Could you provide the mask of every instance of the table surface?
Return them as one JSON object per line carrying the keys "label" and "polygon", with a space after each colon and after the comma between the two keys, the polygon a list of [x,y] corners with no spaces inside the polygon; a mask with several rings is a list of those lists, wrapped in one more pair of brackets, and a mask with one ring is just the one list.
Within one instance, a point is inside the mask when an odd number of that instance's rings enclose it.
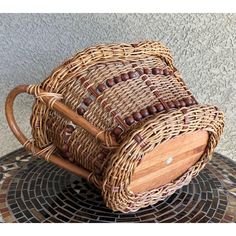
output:
{"label": "table surface", "polygon": [[34,158],[22,148],[1,158],[0,159],[0,222],[217,222],[236,222],[236,163],[225,157],[215,152],[212,160],[197,177],[192,180],[190,184],[180,189],[163,201],[133,213],[123,213],[113,212],[105,206],[99,191],[84,180],[39,158]]}

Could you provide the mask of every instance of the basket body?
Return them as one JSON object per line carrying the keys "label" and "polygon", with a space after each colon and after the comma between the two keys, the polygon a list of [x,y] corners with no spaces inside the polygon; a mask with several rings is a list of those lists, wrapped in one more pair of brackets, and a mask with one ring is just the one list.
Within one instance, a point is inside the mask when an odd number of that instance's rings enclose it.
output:
{"label": "basket body", "polygon": [[[54,110],[49,108],[37,98],[35,102],[31,119],[32,133],[36,146],[43,149],[52,143],[62,158],[67,159],[72,163],[83,167],[92,173],[90,179],[101,191],[107,206],[113,209],[125,212],[134,211],[160,201],[190,181],[205,165],[210,159],[211,154],[216,146],[223,128],[223,114],[214,106],[198,104],[196,100],[183,81],[180,74],[173,65],[172,57],[168,49],[159,42],[146,42],[133,45],[126,44],[112,45],[102,45],[87,49],[77,54],[55,70],[40,86],[44,91],[63,95],[62,102],[95,126],[112,134],[118,144],[116,147],[105,145],[85,130],[77,126]],[[179,136],[192,133],[198,131],[206,131],[208,135],[206,145],[202,151],[200,157],[178,177],[165,184],[135,192],[129,188],[134,172],[142,162],[143,158],[162,144]]]}

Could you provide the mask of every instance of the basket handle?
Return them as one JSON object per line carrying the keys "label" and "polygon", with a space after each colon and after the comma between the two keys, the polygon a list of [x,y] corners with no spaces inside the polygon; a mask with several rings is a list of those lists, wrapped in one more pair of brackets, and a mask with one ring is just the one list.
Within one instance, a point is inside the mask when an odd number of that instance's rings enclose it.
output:
{"label": "basket handle", "polygon": [[[18,95],[21,93],[27,93],[29,85],[20,85],[15,88],[8,94],[5,105],[5,109],[7,121],[12,131],[21,144],[24,145],[28,140],[24,134],[22,132],[16,122],[13,112],[13,104],[16,97]],[[90,181],[90,178],[92,174],[82,167],[75,165],[70,162],[59,157],[51,153],[50,157],[50,161],[61,168],[65,169],[69,171]],[[67,108],[66,110],[64,105],[60,103],[55,106],[57,107],[58,105],[61,109],[56,108],[56,110],[64,111],[63,108],[66,111],[71,109]],[[32,151],[32,143],[28,143],[28,144],[29,145],[25,146],[28,150]],[[34,149],[37,153],[41,151],[43,151],[34,145]],[[46,156],[46,153],[42,153],[41,156],[44,157]],[[48,101],[48,98],[45,97],[45,101]]]}
{"label": "basket handle", "polygon": [[[84,118],[76,113],[71,109],[58,100],[54,100],[52,104],[51,100],[52,102],[52,95],[51,97],[49,92],[49,96],[42,96],[41,98],[46,105],[54,109],[66,118],[70,120],[75,124],[79,126],[84,129],[97,138],[103,143],[107,146],[112,147],[117,146],[117,144],[114,139],[108,132],[104,131],[101,130],[94,126],[90,123]],[[18,95],[21,93],[26,93],[31,94],[36,96],[36,90],[34,89],[29,89],[31,85],[19,85],[12,90],[7,97],[6,102],[6,108],[5,106],[7,120],[10,127],[12,131],[19,141],[23,144],[25,143],[26,139],[24,135],[20,130],[17,124],[16,123],[13,113],[13,104],[16,97]],[[41,89],[37,88],[37,92],[40,94],[47,94]]]}

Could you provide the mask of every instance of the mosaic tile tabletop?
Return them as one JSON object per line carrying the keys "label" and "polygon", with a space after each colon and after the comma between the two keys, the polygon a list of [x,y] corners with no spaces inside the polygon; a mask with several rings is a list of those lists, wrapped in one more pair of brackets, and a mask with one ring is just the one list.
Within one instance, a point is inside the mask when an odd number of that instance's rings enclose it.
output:
{"label": "mosaic tile tabletop", "polygon": [[0,159],[0,222],[216,222],[236,222],[236,163],[225,157],[219,154],[214,153],[212,161],[207,166],[197,177],[193,179],[189,185],[182,188],[166,199],[154,205],[140,210],[134,213],[114,213],[110,209],[106,208],[98,190],[84,180],[39,158],[34,158],[22,149],[20,149]]}

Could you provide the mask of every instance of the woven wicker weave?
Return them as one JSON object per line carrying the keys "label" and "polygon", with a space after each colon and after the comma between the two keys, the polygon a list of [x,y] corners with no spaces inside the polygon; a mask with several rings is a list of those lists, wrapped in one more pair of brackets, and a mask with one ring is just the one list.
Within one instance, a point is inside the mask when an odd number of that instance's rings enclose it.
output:
{"label": "woven wicker weave", "polygon": [[[36,95],[31,121],[33,141],[21,142],[33,152],[40,156],[44,154],[49,162],[52,153],[56,153],[76,166],[82,167],[90,173],[87,179],[101,189],[106,205],[111,209],[125,212],[134,211],[162,200],[184,185],[189,183],[192,178],[197,175],[210,159],[213,151],[217,144],[224,125],[223,113],[214,106],[199,104],[184,83],[180,74],[173,65],[173,60],[169,50],[159,42],[143,42],[138,44],[121,44],[101,45],[89,48],[79,53],[54,70],[50,76],[38,86],[27,86],[27,92]],[[128,189],[132,174],[144,156],[165,141],[182,134],[198,130],[206,130],[210,134],[207,147],[198,162],[177,179],[160,187],[136,194]],[[53,109],[58,101],[59,101],[84,118],[101,132],[94,136],[90,133]],[[44,101],[47,96],[51,98],[48,103]],[[39,152],[35,152],[35,147],[40,148]],[[100,140],[102,134],[104,142]]]}

